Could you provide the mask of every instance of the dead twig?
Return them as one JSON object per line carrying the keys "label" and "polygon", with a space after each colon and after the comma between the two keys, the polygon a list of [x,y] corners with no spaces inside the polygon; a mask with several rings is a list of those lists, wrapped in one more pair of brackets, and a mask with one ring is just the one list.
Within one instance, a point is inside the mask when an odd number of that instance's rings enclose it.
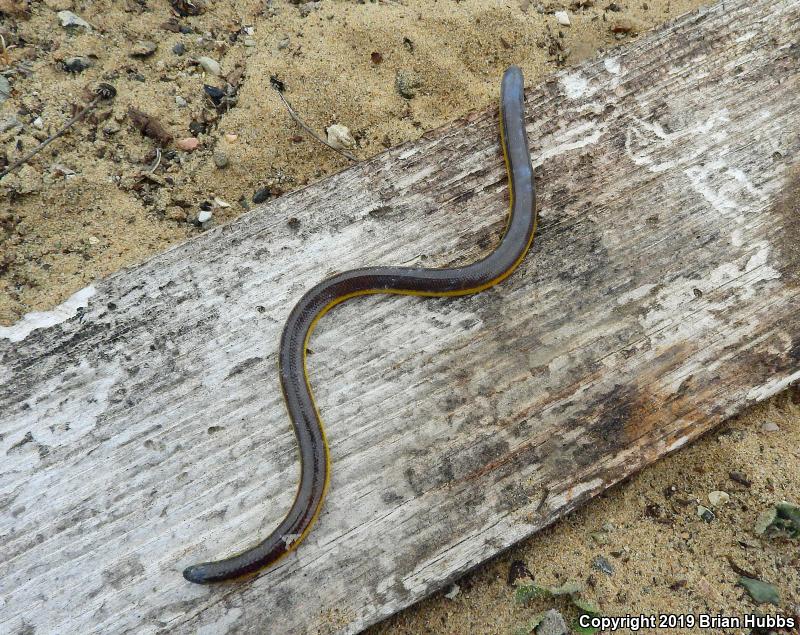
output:
{"label": "dead twig", "polygon": [[282,94],[282,85],[279,81],[275,80],[271,84],[278,94],[281,100],[286,107],[291,117],[295,120],[298,125],[319,142],[350,160],[354,162],[359,162],[357,158],[345,150],[335,147],[322,138],[317,134],[301,120],[299,116]]}
{"label": "dead twig", "polygon": [[157,141],[163,145],[169,144],[172,140],[173,136],[161,123],[158,119],[144,112],[133,107],[129,106],[128,111],[128,116],[136,129],[140,131],[143,135]]}
{"label": "dead twig", "polygon": [[113,86],[103,83],[98,86],[94,91],[95,97],[57,132],[46,139],[28,153],[6,168],[0,174],[0,179],[20,167],[54,141],[65,134],[73,125],[79,121],[101,101],[111,99],[116,95],[116,91]]}

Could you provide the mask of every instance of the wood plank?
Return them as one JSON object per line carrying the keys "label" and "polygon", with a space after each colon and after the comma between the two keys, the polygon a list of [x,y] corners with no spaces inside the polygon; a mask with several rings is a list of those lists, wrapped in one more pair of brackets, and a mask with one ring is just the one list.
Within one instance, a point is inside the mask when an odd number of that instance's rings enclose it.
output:
{"label": "wood plank", "polygon": [[244,548],[278,522],[294,494],[298,458],[275,374],[276,346],[284,318],[305,289],[327,273],[365,264],[413,263],[427,267],[469,262],[489,252],[503,226],[508,187],[498,144],[496,107],[441,129],[287,196],[83,291],[58,312],[0,330],[0,577],[3,632],[352,633],[408,605],[753,402],[767,398],[800,377],[800,159],[800,0],[721,2],[678,21],[603,60],[591,61],[528,91],[528,131],[537,172],[542,221],[534,250],[507,283],[477,296],[457,299],[363,298],[342,305],[323,320],[312,342],[311,379],[329,436],[334,468],[329,497],[317,526],[296,554],[252,580],[209,587],[190,585],[180,575],[184,565]]}

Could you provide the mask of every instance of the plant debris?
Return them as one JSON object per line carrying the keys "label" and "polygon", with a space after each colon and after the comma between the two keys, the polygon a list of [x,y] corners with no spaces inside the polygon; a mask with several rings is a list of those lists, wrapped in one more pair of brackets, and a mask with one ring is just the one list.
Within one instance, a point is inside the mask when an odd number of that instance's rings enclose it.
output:
{"label": "plant debris", "polygon": [[524,561],[520,560],[516,560],[511,563],[508,574],[507,581],[508,585],[513,586],[520,580],[524,578],[529,578],[530,580],[534,580],[534,574],[529,570]]}
{"label": "plant debris", "polygon": [[574,595],[582,593],[584,589],[584,585],[575,581],[569,581],[560,586],[552,587],[548,589],[550,595],[554,596],[569,595]]}
{"label": "plant debris", "polygon": [[744,473],[737,471],[730,471],[729,474],[730,479],[746,487],[751,487],[752,481],[748,479]]}
{"label": "plant debris", "polygon": [[739,585],[744,587],[748,592],[753,600],[760,604],[765,603],[770,603],[775,605],[779,605],[780,599],[777,589],[772,584],[766,583],[760,580],[747,577],[741,576],[738,582]]}
{"label": "plant debris", "polygon": [[139,130],[144,136],[154,139],[163,145],[167,145],[172,141],[173,137],[158,119],[134,107],[128,107],[128,116],[135,128]]}
{"label": "plant debris", "polygon": [[102,101],[113,99],[116,95],[116,90],[111,84],[101,83],[91,91],[86,93],[92,97],[88,104],[82,108],[78,108],[73,103],[73,111],[75,114],[60,130],[44,139],[41,143],[15,162],[8,166],[0,172],[0,179],[20,167],[28,168],[30,166],[23,166],[27,161],[40,152],[51,143],[62,136],[74,125],[83,118]]}
{"label": "plant debris", "polygon": [[584,585],[576,581],[569,581],[560,586],[548,587],[534,584],[518,586],[515,592],[515,598],[517,602],[525,603],[534,598],[551,596],[554,597],[566,595],[578,595],[584,591]]}
{"label": "plant debris", "polygon": [[515,630],[515,635],[530,635],[541,623],[544,618],[545,612],[540,612],[535,615],[530,619],[526,623]]}
{"label": "plant debris", "polygon": [[755,534],[769,536],[784,535],[791,539],[796,539],[800,538],[800,507],[784,501],[762,512],[757,519],[754,528]]}
{"label": "plant debris", "polygon": [[[519,586],[515,592],[515,598],[517,602],[525,604],[537,598],[567,596],[573,606],[577,608],[580,615],[600,615],[599,609],[593,602],[581,597],[585,585],[575,581],[568,581],[561,585],[553,587],[547,587],[534,584]],[[561,616],[555,609],[551,609],[545,613],[538,614],[518,629],[517,633],[530,633],[535,630],[537,635],[541,633],[539,625],[544,623],[549,613],[554,612]],[[589,635],[597,632],[597,628],[585,628],[580,626],[577,620],[570,626],[574,632]],[[565,622],[563,633],[570,633]]]}
{"label": "plant debris", "polygon": [[170,4],[176,14],[182,17],[198,16],[205,12],[205,2],[202,0],[170,0]]}
{"label": "plant debris", "polygon": [[732,570],[739,575],[750,578],[757,579],[758,576],[754,573],[738,565],[734,560],[732,556],[728,555],[727,558]]}

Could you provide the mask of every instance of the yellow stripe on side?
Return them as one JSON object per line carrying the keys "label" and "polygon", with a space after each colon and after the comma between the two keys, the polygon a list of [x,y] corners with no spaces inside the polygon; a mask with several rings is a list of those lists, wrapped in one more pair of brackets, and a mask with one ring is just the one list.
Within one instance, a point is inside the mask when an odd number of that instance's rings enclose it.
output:
{"label": "yellow stripe on side", "polygon": [[[405,295],[425,297],[454,297],[474,294],[494,286],[503,281],[515,271],[524,259],[533,241],[538,220],[535,215],[533,230],[527,244],[515,262],[505,271],[493,279],[481,285],[461,290],[441,292],[392,289],[370,289],[349,293],[336,298],[323,307],[315,317],[310,325],[303,344],[303,375],[311,401],[315,411],[322,436],[325,455],[326,472],[324,477],[323,492],[318,506],[308,525],[297,540],[287,549],[287,553],[293,551],[304,539],[319,516],[330,482],[330,453],[323,422],[310,385],[306,364],[307,360],[306,351],[312,334],[319,320],[329,311],[337,305],[354,297],[379,294]],[[500,122],[501,144],[510,185],[510,205],[503,237],[507,233],[513,212],[514,198],[514,181],[507,149],[504,131],[504,125],[501,106],[500,111]]]}

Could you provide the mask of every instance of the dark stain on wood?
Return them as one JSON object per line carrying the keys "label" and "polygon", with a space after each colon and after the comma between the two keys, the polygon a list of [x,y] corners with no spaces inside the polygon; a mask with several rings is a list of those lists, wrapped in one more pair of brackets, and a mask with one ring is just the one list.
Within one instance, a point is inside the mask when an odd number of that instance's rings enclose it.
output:
{"label": "dark stain on wood", "polygon": [[781,230],[777,237],[776,246],[779,251],[779,269],[785,280],[800,288],[800,223],[800,162],[791,167],[788,172],[785,184],[777,200],[771,210],[771,214],[780,225]]}
{"label": "dark stain on wood", "polygon": [[225,379],[229,379],[239,374],[244,372],[253,367],[259,364],[263,361],[263,357],[250,357],[237,364],[230,370]]}

